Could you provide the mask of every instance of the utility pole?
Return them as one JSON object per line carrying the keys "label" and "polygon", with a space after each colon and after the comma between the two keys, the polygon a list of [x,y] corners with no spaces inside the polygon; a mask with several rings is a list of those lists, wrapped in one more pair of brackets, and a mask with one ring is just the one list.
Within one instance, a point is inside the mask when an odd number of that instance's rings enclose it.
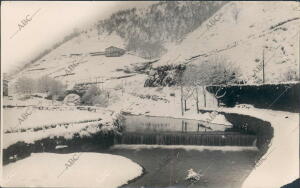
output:
{"label": "utility pole", "polygon": [[121,89],[122,95],[123,97],[124,89],[124,80],[122,80],[122,88]]}
{"label": "utility pole", "polygon": [[196,101],[197,115],[199,112],[199,104],[198,93],[198,89],[196,85]]}
{"label": "utility pole", "polygon": [[181,107],[182,117],[184,115],[183,106],[183,89],[182,82],[180,86],[181,88]]}
{"label": "utility pole", "polygon": [[108,90],[107,92],[108,104],[109,107],[109,102],[110,94]]}
{"label": "utility pole", "polygon": [[202,88],[204,99],[204,107],[206,107],[206,97],[205,86],[202,86]]}
{"label": "utility pole", "polygon": [[263,79],[263,83],[265,83],[265,71],[264,58],[265,49],[263,46],[263,52],[262,65]]}

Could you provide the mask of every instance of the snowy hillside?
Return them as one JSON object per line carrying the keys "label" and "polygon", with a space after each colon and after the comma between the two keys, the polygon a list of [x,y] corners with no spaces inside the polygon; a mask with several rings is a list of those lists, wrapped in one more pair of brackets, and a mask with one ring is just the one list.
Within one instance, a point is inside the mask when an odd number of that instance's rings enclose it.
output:
{"label": "snowy hillside", "polygon": [[[226,2],[221,1],[201,2],[180,2],[170,1],[168,2],[159,2],[147,7],[140,7],[122,10],[114,13],[108,18],[104,20],[89,20],[95,24],[84,28],[76,29],[61,41],[57,41],[51,49],[44,49],[37,57],[33,57],[31,61],[28,62],[11,73],[11,76],[20,72],[26,75],[36,74],[40,70],[40,74],[49,74],[54,71],[63,69],[62,65],[66,60],[73,61],[69,58],[71,54],[82,54],[100,51],[110,46],[114,46],[122,48],[134,53],[141,57],[149,59],[154,59],[159,57],[167,51],[169,43],[182,40],[184,36],[197,28],[204,21],[212,15],[223,6]],[[133,63],[137,60],[133,58]],[[51,71],[48,66],[51,66]]]}
{"label": "snowy hillside", "polygon": [[14,81],[21,77],[38,78],[46,75],[59,80],[65,83],[71,84],[77,82],[87,82],[92,80],[103,81],[114,79],[117,79],[124,76],[134,76],[133,72],[135,67],[141,66],[150,61],[129,53],[127,53],[119,57],[107,57],[103,55],[94,56],[89,53],[104,52],[107,47],[114,46],[120,48],[124,48],[124,41],[117,35],[113,33],[109,34],[98,35],[96,31],[94,30],[86,34],[87,33],[83,33],[62,45],[45,56],[41,59],[33,63],[15,76]]}
{"label": "snowy hillside", "polygon": [[261,65],[263,58],[263,48],[264,50],[264,57],[266,82],[288,81],[286,79],[287,75],[295,76],[300,74],[295,72],[298,68],[300,14],[297,10],[298,2],[230,2],[223,7],[213,16],[192,32],[179,44],[173,46],[168,53],[163,56],[160,61],[154,65],[157,66],[168,64],[175,64],[191,62],[192,63],[199,63],[205,61],[210,57],[215,55],[224,57],[228,59],[241,69],[243,75],[242,79],[250,83],[258,82],[262,77]]}

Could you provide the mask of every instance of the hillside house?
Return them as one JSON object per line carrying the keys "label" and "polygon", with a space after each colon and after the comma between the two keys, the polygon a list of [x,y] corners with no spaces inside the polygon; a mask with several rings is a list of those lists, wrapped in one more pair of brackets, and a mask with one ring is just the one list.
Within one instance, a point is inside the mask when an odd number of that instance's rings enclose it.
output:
{"label": "hillside house", "polygon": [[125,54],[125,50],[123,49],[112,46],[111,46],[105,49],[105,56],[108,57],[119,57]]}

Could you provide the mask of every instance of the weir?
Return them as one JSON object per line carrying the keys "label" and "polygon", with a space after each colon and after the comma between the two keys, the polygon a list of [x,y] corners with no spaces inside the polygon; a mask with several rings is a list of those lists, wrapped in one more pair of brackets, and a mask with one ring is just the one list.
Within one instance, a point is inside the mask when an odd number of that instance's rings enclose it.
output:
{"label": "weir", "polygon": [[124,124],[123,131],[122,135],[115,137],[114,142],[116,144],[131,144],[166,145],[197,145],[220,146],[254,146],[257,138],[257,136],[238,132],[228,132],[227,129],[232,128],[225,125],[215,124],[211,124],[206,122],[195,120],[189,120],[176,118],[164,117],[138,116],[131,116],[126,116]]}
{"label": "weir", "polygon": [[256,140],[256,136],[252,135],[247,135],[232,133],[219,133],[221,134],[215,133],[210,134],[204,133],[123,133],[123,135],[116,138],[115,140],[115,144],[138,144],[161,145],[198,145],[221,146],[250,146],[254,145],[254,141]]}

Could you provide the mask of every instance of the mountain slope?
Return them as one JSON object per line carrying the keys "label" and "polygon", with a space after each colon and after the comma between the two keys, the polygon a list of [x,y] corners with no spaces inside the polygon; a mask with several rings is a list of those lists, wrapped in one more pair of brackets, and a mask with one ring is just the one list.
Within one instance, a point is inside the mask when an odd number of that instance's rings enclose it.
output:
{"label": "mountain slope", "polygon": [[66,83],[74,85],[74,83],[96,81],[103,81],[112,79],[116,79],[120,77],[133,75],[133,69],[136,67],[150,61],[128,53],[119,57],[107,57],[103,55],[94,56],[89,53],[100,52],[104,52],[105,48],[111,46],[115,46],[120,48],[124,48],[124,42],[116,33],[99,35],[94,30],[86,34],[82,34],[65,43],[46,55],[41,59],[31,64],[14,77],[14,81],[21,77],[39,78],[39,77],[47,75]]}
{"label": "mountain slope", "polygon": [[115,32],[126,41],[126,49],[137,53],[141,56],[147,58],[159,57],[168,50],[166,43],[180,41],[184,36],[198,27],[204,21],[212,15],[225,4],[228,2],[220,1],[203,1],[199,2],[188,1],[184,2],[170,1],[162,2],[154,4],[147,8],[141,9],[130,9],[118,12],[114,14],[108,19],[100,21],[97,25],[97,29],[99,33],[106,32]]}
{"label": "mountain slope", "polygon": [[212,56],[216,55],[225,57],[241,69],[243,75],[242,79],[250,83],[260,82],[262,75],[261,65],[263,60],[263,48],[264,50],[265,76],[267,82],[287,81],[289,75],[292,79],[296,79],[299,59],[299,37],[300,15],[296,8],[299,5],[295,2],[230,2],[223,7],[213,16],[192,32],[179,44],[173,46],[168,51],[155,66],[159,66],[168,64],[191,63],[200,63],[207,60]]}
{"label": "mountain slope", "polygon": [[[115,80],[125,77],[145,77],[145,75],[137,74],[149,67],[153,60],[149,60],[160,56],[168,50],[168,45],[179,41],[188,33],[194,30],[206,19],[227,3],[223,2],[159,2],[148,7],[136,9],[137,8],[119,11],[111,15],[108,19],[100,21],[89,27],[78,30],[68,37],[65,37],[66,40],[57,43],[51,50],[47,50],[18,72],[10,82],[12,86],[19,78],[24,77],[37,78],[47,75],[63,82],[69,85],[80,82],[89,82],[93,81],[100,82]],[[102,52],[109,46],[113,46],[128,50],[126,54],[120,57],[116,57],[112,58],[103,56],[94,56],[89,53]],[[144,80],[139,80],[143,86]]]}

